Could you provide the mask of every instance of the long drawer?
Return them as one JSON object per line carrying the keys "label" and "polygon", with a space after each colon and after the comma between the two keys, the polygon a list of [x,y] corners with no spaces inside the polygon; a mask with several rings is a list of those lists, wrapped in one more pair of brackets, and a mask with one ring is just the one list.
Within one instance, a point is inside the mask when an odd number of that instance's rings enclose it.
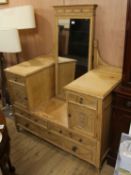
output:
{"label": "long drawer", "polygon": [[86,147],[90,149],[96,149],[96,146],[97,144],[95,139],[87,137],[82,134],[75,132],[75,131],[68,128],[66,128],[60,125],[53,122],[48,121],[48,119],[47,118],[43,116],[44,117],[39,117],[27,112],[27,111],[21,109],[17,107],[15,107],[14,110],[15,110],[15,114],[25,118],[31,120],[37,124],[41,125],[42,126],[47,128],[48,126],[48,130],[53,132],[57,132],[56,133],[61,135],[62,136],[67,137],[79,143],[80,143]]}
{"label": "long drawer", "polygon": [[15,114],[16,124],[21,126],[23,127],[34,134],[35,134],[40,137],[46,140],[63,149],[84,160],[85,160],[94,165],[96,165],[96,157],[95,159],[96,150],[94,149],[89,149],[76,142],[71,139],[68,139],[68,138],[56,133],[57,132],[50,131],[36,124],[30,120]]}
{"label": "long drawer", "polygon": [[44,117],[45,116],[41,117],[35,116],[35,115],[30,113],[25,110],[21,109],[20,108],[15,106],[14,109],[15,114],[18,115],[19,115],[33,121],[34,123],[35,121],[35,123],[47,128],[47,121],[46,116]]}
{"label": "long drawer", "polygon": [[97,98],[85,95],[87,96],[84,96],[84,95],[77,93],[77,94],[69,92],[67,92],[66,97],[67,97],[67,101],[76,103],[90,107],[94,109],[97,109]]}
{"label": "long drawer", "polygon": [[97,144],[95,139],[91,138],[88,137],[78,133],[73,130],[69,129],[70,128],[66,128],[64,127],[59,125],[52,122],[48,122],[48,127],[49,131],[56,132],[56,133],[61,135],[62,136],[69,138],[77,142],[82,144],[84,146],[92,150],[95,150],[96,148],[96,146]]}

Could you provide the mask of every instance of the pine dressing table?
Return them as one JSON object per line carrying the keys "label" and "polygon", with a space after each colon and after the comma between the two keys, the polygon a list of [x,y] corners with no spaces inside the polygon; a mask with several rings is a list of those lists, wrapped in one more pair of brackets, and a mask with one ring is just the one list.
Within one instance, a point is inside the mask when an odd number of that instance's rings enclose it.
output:
{"label": "pine dressing table", "polygon": [[[94,21],[96,5],[76,5],[72,6],[55,6],[56,18],[56,34],[54,56],[52,57],[41,56],[6,69],[5,70],[8,82],[8,85],[14,108],[15,123],[17,128],[21,127],[74,155],[90,163],[99,169],[109,149],[109,135],[110,119],[112,96],[112,91],[119,83],[121,79],[121,69],[119,68],[113,67],[103,62],[99,55],[97,45],[93,38]],[[60,50],[58,34],[59,36],[64,35],[65,43],[61,48],[65,49]],[[85,70],[86,66],[86,71],[78,79],[78,69]],[[76,31],[75,26],[82,24],[82,28]],[[82,52],[80,50],[87,47],[87,54],[84,49]],[[88,35],[87,38],[83,37],[84,34]],[[81,42],[76,42],[76,37]],[[73,52],[77,50],[77,55]],[[84,30],[87,26],[87,31]],[[60,35],[59,34],[62,31]]]}

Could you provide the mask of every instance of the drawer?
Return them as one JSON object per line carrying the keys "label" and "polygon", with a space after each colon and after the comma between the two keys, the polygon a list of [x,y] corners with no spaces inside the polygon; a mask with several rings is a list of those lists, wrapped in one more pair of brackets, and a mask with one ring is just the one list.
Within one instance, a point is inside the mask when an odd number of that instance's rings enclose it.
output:
{"label": "drawer", "polygon": [[15,115],[15,122],[18,127],[19,125],[24,127],[25,129],[29,130],[34,133],[38,133],[36,135],[40,136],[40,137],[44,136],[42,137],[47,137],[48,133],[47,135],[47,129],[44,127],[40,126],[36,124],[30,120],[21,116],[22,115],[16,114]]}
{"label": "drawer", "polygon": [[95,165],[96,163],[96,149],[93,148],[89,149],[85,147],[84,147],[80,144],[79,144],[72,140],[62,136],[61,135],[56,133],[56,132],[46,130],[46,129],[42,127],[35,124],[29,120],[22,117],[18,115],[15,115],[16,125],[21,126],[28,130],[34,134],[42,138],[67,151],[75,155],[80,158],[85,160]]}
{"label": "drawer", "polygon": [[113,105],[120,108],[125,110],[126,108],[126,110],[131,112],[131,98],[125,96],[117,95],[115,101],[116,99],[115,104],[113,101]]}
{"label": "drawer", "polygon": [[95,164],[96,160],[96,149],[89,149],[85,147],[81,146],[81,144],[77,144],[77,143],[71,140],[65,139],[64,139],[62,143],[63,149],[64,147],[67,151],[68,150],[73,154],[84,160],[85,160],[95,165],[96,163]]}
{"label": "drawer", "polygon": [[89,96],[84,96],[80,94],[71,93],[67,93],[67,101],[74,102],[79,104],[86,105],[95,109],[97,108],[97,98],[96,98]]}
{"label": "drawer", "polygon": [[25,86],[21,85],[17,83],[9,82],[9,88],[12,99],[14,104],[18,104],[25,108],[27,108],[28,104],[28,99],[26,93]]}
{"label": "drawer", "polygon": [[60,125],[56,124],[53,122],[48,121],[48,127],[49,131],[52,131],[62,135],[70,137],[70,133],[68,129],[65,128]]}
{"label": "drawer", "polygon": [[96,149],[96,140],[92,138],[87,137],[72,130],[67,128],[67,129],[59,125],[54,123],[48,122],[48,127],[49,131],[51,131],[56,132],[56,133],[66,137],[75,141],[82,144],[84,146],[90,149]]}
{"label": "drawer", "polygon": [[7,72],[6,73],[7,80],[9,80],[20,83],[25,83],[25,78],[21,76]]}
{"label": "drawer", "polygon": [[97,115],[96,110],[90,109],[83,106],[72,103],[68,103],[68,121],[69,127],[80,132],[83,132],[91,136],[92,136],[96,137],[96,133],[97,131],[96,132],[97,124],[96,126],[97,122],[96,124],[97,119]]}
{"label": "drawer", "polygon": [[46,118],[42,117],[39,117],[27,112],[27,111],[19,109],[20,108],[15,107],[14,110],[16,115],[18,115],[23,116],[23,117],[33,121],[34,123],[35,121],[35,123],[47,128],[47,122]]}

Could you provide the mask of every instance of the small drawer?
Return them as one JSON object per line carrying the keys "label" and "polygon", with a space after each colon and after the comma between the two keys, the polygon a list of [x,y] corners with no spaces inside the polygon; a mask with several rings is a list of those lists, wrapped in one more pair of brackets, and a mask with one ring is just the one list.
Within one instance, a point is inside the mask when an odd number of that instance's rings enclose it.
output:
{"label": "small drawer", "polygon": [[15,119],[16,127],[18,125],[19,127],[19,125],[24,128],[30,131],[38,136],[43,138],[48,136],[47,131],[48,130],[44,127],[38,125],[28,119],[27,119],[23,117],[18,114],[15,114]]}
{"label": "small drawer", "polygon": [[25,86],[23,85],[21,85],[17,83],[9,82],[9,88],[10,94],[12,98],[14,104],[18,104],[25,108],[28,108],[28,98],[26,93]]}
{"label": "small drawer", "polygon": [[20,109],[16,107],[14,108],[15,114],[19,114],[24,117],[31,120],[37,124],[41,125],[42,126],[47,128],[47,120],[43,117],[44,118],[36,116],[33,114],[29,113],[26,111]]}
{"label": "small drawer", "polygon": [[115,100],[115,102],[113,102],[113,105],[117,107],[121,107],[120,108],[125,110],[126,108],[127,111],[131,111],[131,98],[129,98],[125,96],[118,95]]}
{"label": "small drawer", "polygon": [[21,76],[7,72],[6,73],[7,80],[9,80],[20,83],[25,83],[25,78]]}
{"label": "small drawer", "polygon": [[97,99],[93,97],[89,96],[84,96],[79,94],[71,93],[67,93],[67,101],[69,101],[81,104],[82,105],[86,105],[95,109],[97,109]]}

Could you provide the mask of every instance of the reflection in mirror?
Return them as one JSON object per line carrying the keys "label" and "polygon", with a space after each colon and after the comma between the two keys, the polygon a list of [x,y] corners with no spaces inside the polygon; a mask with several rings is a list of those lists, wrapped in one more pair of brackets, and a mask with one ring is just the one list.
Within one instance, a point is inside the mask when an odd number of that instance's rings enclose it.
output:
{"label": "reflection in mirror", "polygon": [[59,48],[58,52],[59,56],[63,57],[76,59],[76,65],[75,78],[76,78],[82,75],[88,71],[88,61],[89,43],[89,38],[90,20],[88,19],[61,19],[58,21],[59,29]]}

